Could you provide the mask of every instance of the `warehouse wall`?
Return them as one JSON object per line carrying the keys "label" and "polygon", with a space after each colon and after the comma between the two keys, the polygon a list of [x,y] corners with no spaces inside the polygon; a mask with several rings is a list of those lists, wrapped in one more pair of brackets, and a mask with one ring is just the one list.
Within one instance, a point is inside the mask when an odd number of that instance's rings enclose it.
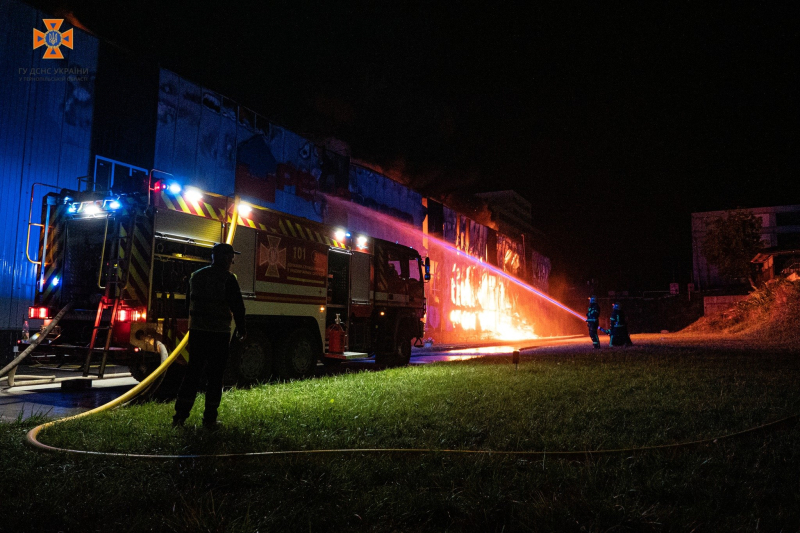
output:
{"label": "warehouse wall", "polygon": [[[0,115],[0,227],[4,228],[0,236],[0,329],[19,329],[34,297],[36,269],[26,258],[25,249],[31,187],[35,183],[44,183],[62,187],[76,188],[78,177],[87,175],[90,167],[90,153],[98,43],[94,37],[74,28],[74,50],[60,46],[64,59],[43,59],[44,47],[32,50],[32,34],[34,28],[44,31],[42,20],[47,15],[15,0],[0,0]],[[47,189],[37,187],[33,218],[34,222],[41,222],[41,193]],[[38,228],[33,228],[32,241],[38,242]],[[65,21],[61,28],[62,32],[72,27]],[[31,254],[35,257],[35,246],[31,245]]]}

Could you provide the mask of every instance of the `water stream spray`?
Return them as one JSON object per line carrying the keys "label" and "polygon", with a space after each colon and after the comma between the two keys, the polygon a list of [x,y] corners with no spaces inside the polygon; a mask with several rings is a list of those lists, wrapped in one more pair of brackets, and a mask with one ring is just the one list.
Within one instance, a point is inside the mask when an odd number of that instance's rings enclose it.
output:
{"label": "water stream spray", "polygon": [[[363,230],[372,236],[394,241],[417,249],[426,248],[430,251],[435,248],[440,250],[452,259],[454,264],[463,261],[468,262],[471,266],[479,268],[485,273],[489,273],[521,289],[525,292],[573,316],[581,321],[585,321],[585,316],[571,309],[542,291],[524,282],[500,268],[472,255],[441,239],[430,235],[410,224],[388,215],[335,196],[324,195],[329,206],[340,212],[348,212],[348,231]],[[477,287],[469,287],[470,295],[474,299],[475,293],[479,292]]]}

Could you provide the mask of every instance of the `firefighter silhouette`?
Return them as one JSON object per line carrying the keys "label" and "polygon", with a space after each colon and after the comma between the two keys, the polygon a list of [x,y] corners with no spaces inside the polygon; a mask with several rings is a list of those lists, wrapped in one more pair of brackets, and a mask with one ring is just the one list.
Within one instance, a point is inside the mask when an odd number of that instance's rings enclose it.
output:
{"label": "firefighter silhouette", "polygon": [[594,296],[591,296],[589,306],[587,312],[587,317],[586,321],[588,326],[589,334],[595,349],[600,349],[600,344],[598,334],[599,319],[600,313],[600,308]]}
{"label": "firefighter silhouette", "polygon": [[629,346],[633,344],[629,336],[626,317],[624,312],[621,308],[619,303],[614,303],[610,319],[610,346]]}

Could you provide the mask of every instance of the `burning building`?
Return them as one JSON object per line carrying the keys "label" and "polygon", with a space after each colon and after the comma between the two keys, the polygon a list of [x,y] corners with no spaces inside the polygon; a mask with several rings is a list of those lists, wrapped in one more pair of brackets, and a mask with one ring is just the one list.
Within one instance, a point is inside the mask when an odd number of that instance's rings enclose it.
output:
{"label": "burning building", "polygon": [[[0,45],[0,53],[9,69],[33,71],[56,66],[78,74],[57,81],[19,80],[8,71],[0,80],[0,129],[8,140],[0,145],[1,214],[7,219],[0,260],[0,329],[19,333],[25,311],[33,300],[36,284],[36,265],[26,258],[26,234],[42,222],[34,209],[30,222],[20,215],[34,184],[73,189],[118,190],[154,169],[189,181],[199,188],[225,195],[237,194],[254,204],[324,223],[334,224],[412,246],[431,257],[431,283],[427,285],[427,335],[441,342],[495,338],[516,339],[545,334],[549,308],[523,287],[526,283],[544,292],[549,274],[549,260],[535,251],[534,231],[509,224],[496,206],[493,214],[482,199],[473,203],[480,208],[461,209],[452,198],[430,199],[367,163],[353,160],[345,142],[311,141],[220,94],[125,52],[65,20],[62,30],[74,32],[74,47],[61,49],[65,57],[50,65],[31,52],[29,40],[15,42],[13,35],[30,34],[30,24],[48,16],[19,1],[7,0],[7,13],[13,32]],[[39,187],[31,205],[39,205],[47,187]]]}

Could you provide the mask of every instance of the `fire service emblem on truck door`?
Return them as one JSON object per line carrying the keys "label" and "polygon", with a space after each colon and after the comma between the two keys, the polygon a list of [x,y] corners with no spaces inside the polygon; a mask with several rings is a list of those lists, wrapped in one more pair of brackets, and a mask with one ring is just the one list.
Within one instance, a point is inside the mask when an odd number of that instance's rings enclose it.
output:
{"label": "fire service emblem on truck door", "polygon": [[263,244],[260,244],[259,257],[259,266],[268,265],[266,273],[266,277],[280,277],[278,267],[286,269],[286,248],[279,249],[281,238],[273,236],[268,236],[269,248]]}

